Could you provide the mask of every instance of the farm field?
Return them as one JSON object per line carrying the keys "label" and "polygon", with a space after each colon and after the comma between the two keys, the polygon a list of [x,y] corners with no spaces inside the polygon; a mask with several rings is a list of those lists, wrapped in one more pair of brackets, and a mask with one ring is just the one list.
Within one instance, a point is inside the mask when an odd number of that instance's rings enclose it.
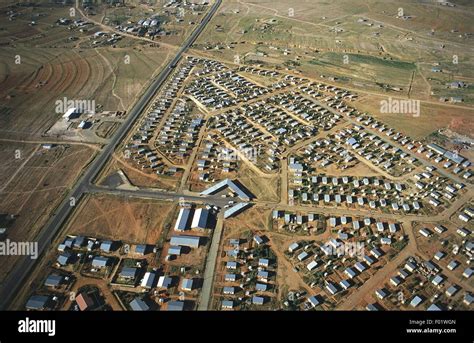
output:
{"label": "farm field", "polygon": [[[0,94],[2,100],[0,122],[2,132],[15,134],[26,133],[39,135],[47,130],[63,113],[57,111],[57,102],[65,99],[94,101],[97,109],[126,111],[141,93],[151,78],[157,74],[169,57],[170,49],[163,47],[151,46],[149,42],[126,37],[114,46],[95,46],[88,44],[81,46],[82,41],[89,42],[95,32],[99,32],[99,27],[94,27],[81,33],[76,29],[72,33],[64,26],[54,24],[59,18],[67,15],[67,9],[62,7],[40,7],[42,15],[37,18],[38,25],[28,27],[28,23],[24,18],[29,16],[24,12],[20,19],[3,22],[0,38],[4,43],[0,51],[0,79],[2,83]],[[22,35],[26,26],[35,31],[40,37],[32,35]],[[68,40],[74,36],[79,40]],[[22,11],[29,12],[32,8],[28,8]],[[9,36],[11,40],[5,41]]]}

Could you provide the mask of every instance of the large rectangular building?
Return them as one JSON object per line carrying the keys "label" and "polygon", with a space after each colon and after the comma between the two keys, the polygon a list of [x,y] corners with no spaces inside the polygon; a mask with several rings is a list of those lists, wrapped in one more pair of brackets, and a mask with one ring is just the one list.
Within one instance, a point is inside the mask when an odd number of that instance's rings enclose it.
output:
{"label": "large rectangular building", "polygon": [[172,236],[170,242],[171,246],[186,246],[192,248],[198,248],[200,243],[200,238],[201,237],[197,236],[181,235],[183,236]]}
{"label": "large rectangular building", "polygon": [[229,179],[226,179],[222,181],[207,189],[200,193],[202,195],[210,195],[215,194],[227,188],[231,189],[234,193],[236,193],[238,197],[245,201],[250,201],[250,196],[233,181]]}
{"label": "large rectangular building", "polygon": [[210,215],[210,211],[208,209],[200,208],[196,210],[195,210],[191,226],[191,228],[196,229],[204,229],[208,228],[208,224]]}
{"label": "large rectangular building", "polygon": [[189,229],[190,222],[192,211],[193,210],[186,208],[181,208],[175,225],[174,230],[179,231],[184,231]]}

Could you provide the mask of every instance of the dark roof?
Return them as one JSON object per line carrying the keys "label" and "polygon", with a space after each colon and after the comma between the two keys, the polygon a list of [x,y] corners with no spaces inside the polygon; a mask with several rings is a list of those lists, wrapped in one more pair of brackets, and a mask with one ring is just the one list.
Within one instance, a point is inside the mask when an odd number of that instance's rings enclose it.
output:
{"label": "dark roof", "polygon": [[139,298],[135,298],[135,299],[131,301],[129,305],[133,311],[147,311],[150,309],[148,305],[142,300]]}
{"label": "dark roof", "polygon": [[45,281],[44,285],[47,286],[51,287],[55,287],[59,285],[62,281],[63,280],[63,276],[55,274],[50,274]]}
{"label": "dark roof", "polygon": [[141,244],[143,245],[137,245],[135,248],[135,253],[144,255],[145,254],[147,249],[147,245],[145,244]]}
{"label": "dark roof", "polygon": [[65,252],[58,256],[57,261],[58,263],[62,265],[66,265],[71,257],[71,253],[67,252]]}
{"label": "dark roof", "polygon": [[167,307],[168,311],[182,311],[184,308],[184,302],[180,301],[170,301]]}
{"label": "dark roof", "polygon": [[46,307],[49,300],[49,296],[37,295],[32,295],[27,302],[26,307],[28,309],[36,310],[40,310]]}
{"label": "dark roof", "polygon": [[121,271],[119,275],[122,277],[127,278],[135,278],[137,272],[137,268],[129,267],[124,267]]}
{"label": "dark roof", "polygon": [[95,267],[105,267],[108,263],[109,259],[108,257],[100,256],[96,256],[92,261],[92,266]]}

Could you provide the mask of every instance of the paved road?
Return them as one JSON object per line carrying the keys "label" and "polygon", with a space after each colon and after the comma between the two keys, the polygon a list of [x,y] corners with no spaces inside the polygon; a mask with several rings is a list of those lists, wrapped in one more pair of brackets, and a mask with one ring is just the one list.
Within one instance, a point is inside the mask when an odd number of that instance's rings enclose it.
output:
{"label": "paved road", "polygon": [[217,222],[213,233],[208,255],[206,259],[206,264],[204,272],[204,277],[203,284],[200,295],[199,302],[198,310],[203,311],[210,310],[211,301],[212,295],[212,291],[214,282],[215,274],[215,269],[217,261],[219,248],[220,243],[223,230],[224,214],[223,210],[219,214]]}
{"label": "paved road", "polygon": [[[87,190],[90,185],[104,166],[116,148],[125,137],[139,116],[162,85],[177,65],[185,52],[195,41],[204,29],[221,4],[222,0],[216,0],[201,22],[191,34],[172,60],[167,64],[163,70],[153,82],[134,106],[130,112],[128,117],[120,127],[109,143],[97,156],[85,172],[76,183],[69,194],[58,207],[56,211],[40,233],[37,238],[38,246],[38,254],[41,255],[46,251],[66,219],[71,213],[74,207],[71,204],[71,198],[77,204]],[[0,287],[0,310],[6,310],[28,275],[31,273],[36,261],[26,257],[22,257],[15,266]]]}
{"label": "paved road", "polygon": [[224,207],[231,200],[238,202],[239,198],[227,197],[223,197],[215,195],[205,196],[200,196],[199,193],[183,192],[183,193],[167,191],[162,191],[154,189],[140,188],[131,190],[125,189],[109,188],[93,185],[87,186],[87,192],[92,194],[97,193],[128,197],[147,198],[168,201],[173,201],[180,200],[199,203],[206,203],[220,207]]}

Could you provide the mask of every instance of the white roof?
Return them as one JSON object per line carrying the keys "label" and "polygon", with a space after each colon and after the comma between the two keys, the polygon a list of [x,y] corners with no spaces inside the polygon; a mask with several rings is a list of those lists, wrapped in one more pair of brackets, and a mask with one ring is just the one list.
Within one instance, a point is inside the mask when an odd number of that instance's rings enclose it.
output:
{"label": "white roof", "polygon": [[78,113],[78,109],[76,108],[70,108],[64,113],[63,118],[68,118],[73,114]]}
{"label": "white roof", "polygon": [[153,284],[155,276],[155,274],[150,272],[146,272],[144,277],[141,283],[142,288],[143,287],[147,287],[149,288]]}

